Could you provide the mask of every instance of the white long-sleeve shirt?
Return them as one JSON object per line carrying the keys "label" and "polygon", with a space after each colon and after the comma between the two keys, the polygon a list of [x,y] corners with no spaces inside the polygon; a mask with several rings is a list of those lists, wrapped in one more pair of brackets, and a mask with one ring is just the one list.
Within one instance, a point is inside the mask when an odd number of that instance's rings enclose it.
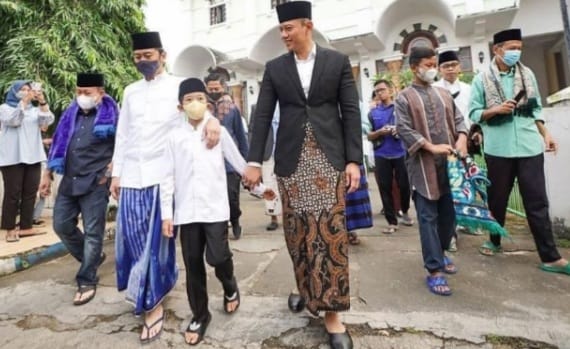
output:
{"label": "white long-sleeve shirt", "polygon": [[445,88],[453,95],[459,91],[459,94],[454,100],[456,106],[462,114],[464,118],[465,123],[468,129],[470,128],[471,122],[468,111],[471,93],[471,86],[457,79],[453,84],[444,79],[440,79],[432,85]]}
{"label": "white long-sleeve shirt", "polygon": [[170,131],[182,124],[183,119],[177,109],[178,101],[178,90],[181,79],[164,73],[150,81],[140,80],[126,87],[118,122],[115,147],[113,159],[113,177],[120,177],[120,186],[139,189],[159,184],[161,180],[163,167],[165,142]]}
{"label": "white long-sleeve shirt", "polygon": [[35,164],[41,162],[46,161],[46,156],[41,137],[41,127],[48,126],[54,122],[54,115],[51,111],[43,112],[37,107],[24,108],[20,103],[16,108],[3,103],[0,107],[0,122],[2,126],[0,133],[0,166],[7,166],[19,164]]}
{"label": "white long-sleeve shirt", "polygon": [[160,186],[161,214],[163,219],[172,219],[175,225],[194,223],[198,222],[208,223],[225,221],[229,219],[229,208],[224,157],[240,175],[244,173],[246,163],[226,128],[221,129],[220,141],[213,149],[208,149],[203,138],[203,131],[208,119],[214,116],[208,115],[195,129],[190,123],[185,123],[168,134],[165,150],[163,165],[165,171]]}

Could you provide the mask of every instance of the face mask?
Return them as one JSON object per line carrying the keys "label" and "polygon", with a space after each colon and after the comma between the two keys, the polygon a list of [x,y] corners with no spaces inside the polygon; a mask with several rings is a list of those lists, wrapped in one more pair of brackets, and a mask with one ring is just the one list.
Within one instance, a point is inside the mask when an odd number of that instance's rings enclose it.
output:
{"label": "face mask", "polygon": [[213,93],[209,93],[208,95],[213,101],[217,101],[222,97],[222,93],[220,92],[211,92]]}
{"label": "face mask", "polygon": [[79,106],[82,110],[89,110],[93,109],[96,105],[97,104],[94,97],[84,96],[86,95],[81,95],[76,98],[76,100]]}
{"label": "face mask", "polygon": [[519,62],[521,55],[521,50],[505,50],[504,56],[502,57],[503,61],[507,66],[511,67],[515,65],[515,64]]}
{"label": "face mask", "polygon": [[196,100],[192,101],[183,105],[184,110],[187,116],[190,120],[198,121],[203,119],[207,108],[207,104]]}
{"label": "face mask", "polygon": [[157,61],[141,61],[137,63],[136,64],[137,70],[144,76],[146,80],[150,80],[155,77],[154,76],[159,66],[159,61],[155,60]]}
{"label": "face mask", "polygon": [[27,96],[28,94],[28,92],[20,91],[19,90],[16,94],[16,98],[20,100]]}
{"label": "face mask", "polygon": [[437,69],[433,68],[429,69],[418,68],[418,77],[423,81],[430,84],[433,83],[438,73]]}

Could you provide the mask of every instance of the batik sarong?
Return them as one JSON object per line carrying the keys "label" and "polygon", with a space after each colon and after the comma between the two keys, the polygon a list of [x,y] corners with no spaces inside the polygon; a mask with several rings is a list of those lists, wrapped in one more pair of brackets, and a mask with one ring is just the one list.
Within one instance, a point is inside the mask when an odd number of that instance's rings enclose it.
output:
{"label": "batik sarong", "polygon": [[447,167],[453,201],[455,210],[457,225],[462,226],[472,231],[479,229],[483,229],[494,235],[508,236],[507,232],[495,219],[488,208],[486,187],[492,185],[487,178],[485,172],[477,166],[470,156],[462,160],[453,154],[448,157]]}
{"label": "batik sarong", "polygon": [[344,174],[333,167],[318,144],[311,126],[307,124],[305,137],[297,167],[294,173],[288,177],[277,177],[283,206],[283,225],[286,242],[293,264],[297,286],[301,296],[305,298],[307,309],[316,316],[319,311],[341,311],[350,309],[348,250],[348,240],[345,219],[345,199],[346,191]]}
{"label": "batik sarong", "polygon": [[178,275],[175,252],[175,238],[167,238],[162,235],[161,230],[162,226],[160,210],[159,190],[158,185],[142,189],[122,188],[120,193],[116,235],[115,240],[116,256],[117,286],[120,291],[126,290],[126,300],[134,305],[134,313],[137,315],[155,308],[175,285]]}
{"label": "batik sarong", "polygon": [[360,179],[359,188],[354,192],[346,195],[346,208],[345,212],[346,216],[346,224],[348,232],[358,229],[368,228],[373,226],[372,210],[369,196],[368,185],[366,174],[364,166],[360,166]]}

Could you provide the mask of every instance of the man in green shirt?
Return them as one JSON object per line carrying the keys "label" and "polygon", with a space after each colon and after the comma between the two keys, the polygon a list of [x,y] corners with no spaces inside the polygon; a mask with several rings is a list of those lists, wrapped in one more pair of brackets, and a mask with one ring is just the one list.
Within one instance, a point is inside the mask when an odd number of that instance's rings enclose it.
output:
{"label": "man in green shirt", "polygon": [[[530,229],[533,235],[542,264],[540,268],[546,271],[570,274],[570,264],[560,256],[555,245],[548,209],[549,205],[546,190],[544,170],[544,151],[556,151],[557,144],[550,135],[541,116],[542,109],[540,96],[535,76],[530,69],[519,62],[522,48],[522,37],[520,29],[508,29],[495,34],[493,50],[495,56],[489,69],[473,79],[469,115],[473,122],[481,125],[484,136],[484,149],[488,172],[488,177],[492,184],[488,189],[489,207],[496,220],[504,227],[508,201],[515,179],[517,177]],[[491,235],[490,240],[481,245],[480,252],[486,255],[493,255],[501,251],[501,238],[497,235]]]}

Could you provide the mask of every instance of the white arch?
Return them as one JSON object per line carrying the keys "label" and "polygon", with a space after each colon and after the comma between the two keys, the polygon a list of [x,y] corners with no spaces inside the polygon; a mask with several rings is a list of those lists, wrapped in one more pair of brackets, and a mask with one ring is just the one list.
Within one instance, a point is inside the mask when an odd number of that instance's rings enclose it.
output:
{"label": "white arch", "polygon": [[420,12],[423,15],[437,17],[448,23],[452,28],[455,28],[455,15],[452,9],[446,0],[392,0],[381,12],[376,25],[376,34],[383,44],[387,46],[391,43],[385,42],[387,38],[388,33],[392,32],[396,26],[400,25],[403,19],[413,17]]}
{"label": "white arch", "polygon": [[208,68],[217,66],[221,62],[228,59],[225,55],[208,47],[197,45],[191,45],[182,51],[177,57],[173,65],[173,74],[178,76],[189,77],[196,77],[202,79],[207,74]]}
{"label": "white arch", "polygon": [[[280,40],[279,25],[276,25],[268,30],[262,35],[259,38],[252,47],[249,53],[248,58],[259,63],[264,64],[268,61],[286,52],[285,44]],[[327,37],[315,28],[313,30],[313,38],[316,43],[323,47],[332,48]]]}

